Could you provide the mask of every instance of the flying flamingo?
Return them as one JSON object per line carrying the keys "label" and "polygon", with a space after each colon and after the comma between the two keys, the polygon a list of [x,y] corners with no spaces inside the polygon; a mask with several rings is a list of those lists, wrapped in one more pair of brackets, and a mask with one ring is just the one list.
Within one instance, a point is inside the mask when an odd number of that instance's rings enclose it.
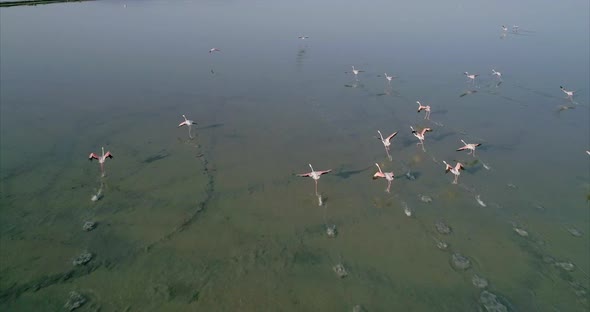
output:
{"label": "flying flamingo", "polygon": [[423,152],[424,151],[425,151],[424,145],[425,135],[426,132],[430,132],[433,130],[430,128],[425,128],[423,129],[419,132],[415,130],[411,125],[410,127],[414,136],[419,139],[420,142],[416,144],[418,145],[422,145]]}
{"label": "flying flamingo", "polygon": [[499,72],[498,72],[494,69],[492,69],[492,75],[497,77],[501,82],[502,80],[501,76],[503,75]]}
{"label": "flying flamingo", "polygon": [[358,74],[361,72],[365,72],[362,70],[358,70],[354,68],[356,67],[352,66],[352,72],[355,76],[355,78],[358,82]]}
{"label": "flying flamingo", "polygon": [[386,73],[384,73],[386,80],[387,78],[388,83],[392,83],[391,82],[394,77],[395,76],[388,76],[388,74]]}
{"label": "flying flamingo", "polygon": [[308,36],[300,35],[302,36],[298,36],[298,38],[304,40],[304,39],[308,39],[310,37]]}
{"label": "flying flamingo", "polygon": [[189,138],[193,139],[192,133],[191,135],[192,125],[194,124],[196,125],[197,123],[192,120],[188,120],[184,114],[182,116],[184,119],[184,121],[179,124],[178,127],[184,126],[184,125],[188,126],[189,136]]}
{"label": "flying flamingo", "polygon": [[314,170],[311,164],[309,164],[310,169],[311,167],[311,172],[301,174],[297,174],[297,176],[302,177],[311,177],[315,182],[315,191],[316,197],[318,194],[317,188],[318,182],[319,178],[320,180],[321,175],[328,173],[332,171],[332,169],[327,170],[315,171]]}
{"label": "flying flamingo", "polygon": [[501,25],[502,29],[503,32],[507,32],[508,30],[509,29],[505,26],[503,24],[502,27]]}
{"label": "flying flamingo", "polygon": [[221,50],[217,48],[213,48],[209,50],[209,53],[218,52],[222,51]]}
{"label": "flying flamingo", "polygon": [[570,100],[571,101],[573,101],[573,96],[575,91],[570,91],[566,90],[563,86],[560,86],[560,89],[566,94],[566,98]]}
{"label": "flying flamingo", "polygon": [[373,179],[381,178],[385,178],[388,182],[388,186],[386,190],[387,193],[391,192],[390,191],[391,182],[394,180],[394,173],[392,172],[383,172],[380,167],[376,162],[375,164],[378,168],[378,172],[377,172],[373,175]]}
{"label": "flying flamingo", "polygon": [[475,148],[481,145],[481,143],[472,143],[468,144],[463,140],[460,141],[464,144],[464,146],[457,149],[457,151],[469,150],[471,151],[467,154],[471,154],[475,157]]}
{"label": "flying flamingo", "polygon": [[477,76],[478,78],[479,74],[469,74],[468,72],[464,72],[464,76],[465,74],[469,80],[470,79],[473,84],[474,86],[475,84],[475,80]]}
{"label": "flying flamingo", "polygon": [[94,153],[90,153],[89,158],[90,161],[94,160],[92,159],[97,159],[100,165],[101,173],[101,177],[103,177],[106,175],[104,167],[104,164],[106,160],[106,158],[113,158],[112,154],[108,150],[105,154],[104,147],[102,147],[102,155],[100,156]]}
{"label": "flying flamingo", "polygon": [[429,105],[425,106],[423,106],[419,101],[415,102],[419,105],[418,109],[418,113],[423,110],[426,112],[424,119],[425,119],[429,120],[431,109],[431,107]]}
{"label": "flying flamingo", "polygon": [[387,155],[391,162],[392,158],[389,153],[390,146],[391,144],[390,140],[397,135],[398,132],[394,132],[394,133],[385,138],[384,139],[380,131],[378,130],[377,132],[379,133],[380,137],[376,139],[380,139],[382,142],[385,148]]}
{"label": "flying flamingo", "polygon": [[445,173],[447,173],[450,171],[453,175],[454,173],[455,177],[453,183],[453,184],[457,184],[457,181],[460,174],[460,170],[464,170],[464,166],[459,162],[456,163],[455,167],[450,166],[446,161],[443,161],[446,167],[445,168]]}

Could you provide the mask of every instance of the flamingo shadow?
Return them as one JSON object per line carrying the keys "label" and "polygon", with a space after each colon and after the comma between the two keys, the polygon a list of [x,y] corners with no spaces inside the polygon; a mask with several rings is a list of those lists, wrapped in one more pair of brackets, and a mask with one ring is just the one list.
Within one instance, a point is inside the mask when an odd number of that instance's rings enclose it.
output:
{"label": "flamingo shadow", "polygon": [[336,176],[345,179],[351,178],[349,177],[359,174],[372,168],[372,166],[368,166],[366,167],[361,169],[355,170],[350,170],[344,171],[345,170],[340,170],[334,175]]}

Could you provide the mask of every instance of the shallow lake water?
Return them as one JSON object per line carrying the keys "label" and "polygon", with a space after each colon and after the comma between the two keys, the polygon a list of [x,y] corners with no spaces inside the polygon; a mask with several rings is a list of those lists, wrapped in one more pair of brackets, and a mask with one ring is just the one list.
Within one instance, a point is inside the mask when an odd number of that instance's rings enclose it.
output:
{"label": "shallow lake water", "polygon": [[[589,3],[585,1],[416,1],[259,1],[100,1],[0,8],[0,307],[3,311],[62,310],[73,290],[87,300],[75,311],[352,311],[358,304],[368,311],[586,311],[590,306],[590,141]],[[322,206],[314,192],[314,180],[295,176],[309,171],[309,163],[317,170],[333,169],[317,181]],[[115,157],[105,160],[106,177],[101,177],[99,164],[86,158],[92,152],[99,153],[102,146]],[[373,180],[378,165],[396,175],[388,194],[385,179]],[[456,185],[442,162],[465,164]],[[409,128],[431,127],[422,150]],[[396,131],[388,158],[376,130],[388,135]],[[481,143],[474,156],[456,151],[463,143]],[[177,128],[184,114],[197,123],[189,134],[187,127]],[[416,101],[432,107],[430,121],[418,112]],[[92,255],[89,262],[75,266],[73,261],[86,251]],[[333,269],[340,263],[349,274],[341,279]],[[334,238],[325,233],[329,225],[337,226]],[[463,72],[480,74],[472,84]],[[82,228],[86,221],[97,222],[89,232]],[[559,89],[576,90],[571,100]],[[502,73],[501,79],[492,75],[492,68]],[[383,73],[396,76],[389,84]],[[352,66],[363,71],[352,75]],[[90,200],[100,190],[100,199]]]}

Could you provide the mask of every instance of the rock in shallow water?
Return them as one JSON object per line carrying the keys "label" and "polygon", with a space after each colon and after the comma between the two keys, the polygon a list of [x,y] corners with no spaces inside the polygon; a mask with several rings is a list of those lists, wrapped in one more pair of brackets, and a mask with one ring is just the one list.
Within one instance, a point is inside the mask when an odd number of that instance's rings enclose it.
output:
{"label": "rock in shallow water", "polygon": [[452,230],[451,229],[449,226],[442,221],[437,221],[435,224],[436,230],[441,234],[450,234]]}
{"label": "rock in shallow water", "polygon": [[571,227],[569,228],[567,228],[567,230],[572,236],[577,237],[581,237],[583,235],[582,232],[575,228]]}
{"label": "rock in shallow water", "polygon": [[93,257],[93,254],[89,252],[83,252],[77,257],[73,260],[73,265],[75,266],[84,265],[88,263]]}
{"label": "rock in shallow water", "polygon": [[556,266],[566,271],[570,272],[574,270],[575,269],[575,265],[573,263],[567,262],[556,262],[555,265]]}
{"label": "rock in shallow water", "polygon": [[347,276],[348,274],[346,270],[342,264],[336,264],[338,265],[334,265],[332,269],[336,273],[338,277],[343,278]]}
{"label": "rock in shallow water", "polygon": [[459,253],[454,253],[451,258],[451,262],[452,266],[456,269],[465,270],[469,268],[470,266],[470,260],[466,257],[462,255]]}
{"label": "rock in shallow water", "polygon": [[64,308],[68,311],[72,311],[80,307],[86,302],[86,298],[79,293],[75,291],[71,291],[69,295],[69,300],[65,303]]}
{"label": "rock in shallow water", "polygon": [[528,237],[528,232],[526,230],[519,228],[515,227],[513,228],[515,232],[519,235],[523,237]]}
{"label": "rock in shallow water", "polygon": [[367,310],[361,305],[355,305],[352,310],[354,312],[367,312]]}
{"label": "rock in shallow water", "polygon": [[472,283],[475,287],[480,288],[486,288],[488,285],[488,280],[476,274],[472,276]]}
{"label": "rock in shallow water", "polygon": [[509,311],[507,307],[499,301],[499,297],[494,294],[486,290],[484,290],[480,295],[480,303],[483,305],[487,312],[507,312]]}
{"label": "rock in shallow water", "polygon": [[84,223],[83,228],[84,231],[91,231],[96,227],[97,223],[93,221],[88,221]]}
{"label": "rock in shallow water", "polygon": [[421,201],[425,203],[429,203],[432,202],[432,198],[430,196],[419,194],[418,197]]}
{"label": "rock in shallow water", "polygon": [[336,237],[337,233],[336,225],[332,224],[326,226],[326,233],[328,237],[332,238]]}

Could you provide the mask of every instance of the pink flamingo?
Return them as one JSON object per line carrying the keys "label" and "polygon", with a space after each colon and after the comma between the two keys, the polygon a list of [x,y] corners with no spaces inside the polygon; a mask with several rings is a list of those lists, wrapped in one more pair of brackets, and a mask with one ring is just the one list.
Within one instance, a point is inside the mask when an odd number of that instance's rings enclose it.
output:
{"label": "pink flamingo", "polygon": [[326,174],[332,171],[332,169],[327,170],[315,171],[314,170],[311,164],[309,164],[310,169],[311,167],[311,172],[299,174],[297,174],[297,176],[302,177],[311,177],[315,182],[315,191],[316,197],[318,194],[317,188],[318,184],[318,180],[320,179],[321,175]]}
{"label": "pink flamingo", "polygon": [[384,73],[385,77],[390,85],[393,78],[397,78],[394,76],[388,76],[388,74],[386,73]]}
{"label": "pink flamingo", "polygon": [[468,72],[464,72],[464,76],[465,74],[469,80],[470,79],[473,84],[475,85],[475,81],[476,77],[480,76],[478,75],[480,74],[469,74]]}
{"label": "pink flamingo", "polygon": [[299,36],[298,37],[298,38],[304,40],[304,39],[308,39],[309,37],[310,36],[301,35]]}
{"label": "pink flamingo", "polygon": [[453,174],[455,175],[454,181],[451,183],[456,184],[457,184],[458,178],[460,174],[460,170],[464,170],[464,166],[459,162],[456,163],[455,167],[450,166],[446,161],[443,161],[446,167],[445,168],[445,173],[448,173],[449,171]]}
{"label": "pink flamingo", "polygon": [[424,145],[425,135],[426,132],[431,132],[432,130],[431,128],[427,128],[429,127],[423,129],[419,132],[415,130],[411,125],[410,127],[414,136],[419,139],[420,142],[416,144],[418,145],[422,145],[423,152],[424,151],[425,151]]}
{"label": "pink flamingo", "polygon": [[190,138],[192,139],[193,137],[191,133],[193,123],[194,124],[196,125],[197,123],[192,120],[188,120],[184,114],[182,116],[184,119],[184,121],[179,124],[178,127],[181,127],[186,125],[188,127],[189,137]]}
{"label": "pink flamingo", "polygon": [[389,153],[390,146],[391,144],[390,140],[397,135],[398,132],[394,132],[394,133],[385,138],[384,139],[380,131],[378,130],[377,132],[379,133],[380,137],[376,139],[380,139],[382,142],[385,148],[387,155],[391,162],[392,158]]}
{"label": "pink flamingo", "polygon": [[394,173],[392,172],[383,172],[380,167],[376,162],[375,164],[378,168],[378,172],[377,172],[373,175],[373,179],[381,178],[385,178],[388,182],[388,186],[386,190],[387,193],[391,192],[390,191],[391,182],[394,180]]}
{"label": "pink flamingo", "polygon": [[419,105],[418,109],[418,113],[420,113],[423,109],[426,113],[424,119],[425,119],[429,120],[431,109],[431,107],[429,105],[425,106],[423,106],[419,101],[415,102]]}
{"label": "pink flamingo", "polygon": [[213,48],[209,50],[209,53],[218,52],[222,51],[221,50],[217,48]]}
{"label": "pink flamingo", "polygon": [[94,153],[90,153],[89,158],[90,161],[94,160],[92,159],[97,159],[100,165],[101,173],[101,177],[103,177],[106,175],[104,167],[104,164],[106,160],[106,158],[113,158],[112,154],[108,150],[105,154],[104,147],[102,147],[102,155],[100,156]]}
{"label": "pink flamingo", "polygon": [[563,86],[560,86],[560,89],[566,94],[566,98],[570,100],[571,101],[573,101],[573,96],[575,91],[570,91],[566,90]]}
{"label": "pink flamingo", "polygon": [[471,143],[469,144],[467,143],[463,140],[460,141],[464,144],[464,146],[457,149],[456,151],[470,150],[471,151],[467,154],[472,154],[475,158],[475,148],[481,145],[481,143],[474,143],[476,144]]}
{"label": "pink flamingo", "polygon": [[365,72],[362,70],[355,69],[354,65],[353,67],[352,65],[352,72],[355,76],[355,78],[358,82],[358,74],[361,72]]}

